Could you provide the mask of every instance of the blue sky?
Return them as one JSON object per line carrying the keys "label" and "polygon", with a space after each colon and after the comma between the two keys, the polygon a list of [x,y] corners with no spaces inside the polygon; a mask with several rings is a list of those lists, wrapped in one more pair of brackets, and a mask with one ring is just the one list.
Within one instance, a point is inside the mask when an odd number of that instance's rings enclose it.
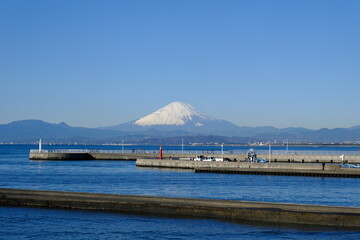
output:
{"label": "blue sky", "polygon": [[222,1],[200,0],[142,0],[125,1],[59,0],[49,1],[31,0],[1,0],[0,5],[0,124],[27,119],[39,119],[54,123],[65,122],[73,126],[97,127],[115,125],[140,118],[174,101],[183,101],[213,117],[230,121],[241,126],[259,126],[323,128],[348,127],[360,124],[360,112],[358,108],[360,101],[360,1],[356,0],[305,0],[293,1],[227,0]]}

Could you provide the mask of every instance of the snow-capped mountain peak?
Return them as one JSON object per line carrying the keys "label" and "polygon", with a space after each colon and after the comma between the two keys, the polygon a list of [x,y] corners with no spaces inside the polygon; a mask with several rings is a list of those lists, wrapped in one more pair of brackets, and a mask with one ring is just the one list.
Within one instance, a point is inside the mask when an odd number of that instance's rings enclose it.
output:
{"label": "snow-capped mountain peak", "polygon": [[172,102],[166,106],[134,122],[137,125],[143,126],[160,125],[183,125],[190,121],[197,119],[206,120],[215,120],[215,119],[204,114],[199,111],[190,105],[186,103],[180,102]]}

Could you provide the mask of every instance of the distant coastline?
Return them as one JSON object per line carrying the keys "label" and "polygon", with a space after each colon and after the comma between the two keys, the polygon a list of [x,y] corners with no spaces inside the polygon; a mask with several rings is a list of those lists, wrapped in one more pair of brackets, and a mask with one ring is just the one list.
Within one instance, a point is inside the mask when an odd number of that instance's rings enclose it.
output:
{"label": "distant coastline", "polygon": [[[43,143],[43,146],[121,146],[159,146],[159,144],[151,144],[129,143],[124,144],[118,143],[110,143],[100,144],[92,143],[94,144],[88,143],[80,143],[76,144],[68,143]],[[288,147],[312,147],[316,148],[329,147],[358,147],[360,152],[360,143],[352,143],[354,144],[347,143],[341,144],[343,143],[336,143],[332,144],[326,143],[321,144],[317,143],[316,144],[308,143],[295,144],[289,143]],[[262,144],[224,144],[224,146],[233,147],[266,147],[270,145]],[[185,144],[182,146],[189,147],[203,146],[210,147],[221,147],[221,144],[215,144],[197,143],[195,144]],[[38,143],[8,143],[0,143],[0,145],[23,145],[38,146]],[[181,147],[181,144],[161,144],[164,146],[170,146]],[[272,147],[286,147],[286,145],[282,144],[271,144]]]}

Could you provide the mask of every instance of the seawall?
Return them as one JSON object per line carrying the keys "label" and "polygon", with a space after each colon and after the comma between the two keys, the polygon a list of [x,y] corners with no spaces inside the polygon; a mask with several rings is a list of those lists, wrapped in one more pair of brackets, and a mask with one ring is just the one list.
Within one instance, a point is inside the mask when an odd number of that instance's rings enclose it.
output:
{"label": "seawall", "polygon": [[154,157],[157,155],[151,154],[152,155],[147,154],[143,154],[137,153],[138,154],[120,153],[112,153],[82,152],[72,152],[68,153],[64,152],[30,152],[29,159],[32,160],[47,160],[45,161],[52,160],[108,160],[131,161],[136,161],[137,158],[145,158],[150,156]]}
{"label": "seawall", "polygon": [[[113,152],[115,153],[101,151],[67,152],[72,150],[46,151],[38,152],[40,151],[31,150],[29,156],[29,160],[132,160],[148,158],[158,158],[158,152],[143,152],[125,153]],[[270,156],[270,161],[274,163],[280,162],[303,163],[341,163],[343,162],[339,155],[318,155],[314,154],[310,155],[288,154],[281,154],[275,155],[276,154]],[[223,157],[240,162],[247,158],[246,154],[222,154],[203,153],[203,155],[219,158]],[[187,159],[194,158],[195,156],[201,154],[191,153],[181,153],[163,152],[163,158],[167,159],[171,158],[176,159]],[[349,163],[360,163],[360,155],[345,155],[343,160]],[[265,154],[259,154],[258,157],[269,160],[269,155]]]}
{"label": "seawall", "polygon": [[[221,168],[244,169],[283,169],[287,170],[291,169],[308,170],[323,170],[323,166],[321,163],[308,164],[302,163],[261,163],[239,162],[223,162],[201,161],[175,160],[170,160],[148,159],[139,159],[136,161],[136,165],[142,167],[151,167],[174,168],[194,169],[199,168]],[[324,170],[339,170],[341,166],[337,165],[324,165]]]}
{"label": "seawall", "polygon": [[34,207],[89,210],[110,211],[124,213],[147,214],[158,214],[177,217],[189,217],[212,218],[233,221],[250,222],[264,222],[278,224],[294,224],[317,225],[339,227],[360,227],[360,208],[354,207],[344,207],[313,205],[258,202],[227,200],[203,199],[182,198],[143,196],[108,194],[50,191],[8,189],[0,189],[0,206]]}
{"label": "seawall", "polygon": [[340,165],[312,163],[260,163],[238,162],[218,162],[196,161],[166,160],[152,159],[138,159],[135,166],[142,167],[172,168],[193,169],[197,173],[209,173],[232,174],[241,174],[264,175],[300,176],[317,177],[335,177],[356,178],[360,178],[360,169],[348,168],[341,168]]}

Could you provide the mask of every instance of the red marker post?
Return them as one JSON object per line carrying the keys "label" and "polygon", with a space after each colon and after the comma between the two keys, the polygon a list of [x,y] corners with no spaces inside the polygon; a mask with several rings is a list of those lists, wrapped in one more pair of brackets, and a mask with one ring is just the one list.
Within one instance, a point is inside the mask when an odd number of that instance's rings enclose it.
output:
{"label": "red marker post", "polygon": [[162,145],[160,145],[159,158],[160,159],[164,158],[163,157],[162,152]]}

